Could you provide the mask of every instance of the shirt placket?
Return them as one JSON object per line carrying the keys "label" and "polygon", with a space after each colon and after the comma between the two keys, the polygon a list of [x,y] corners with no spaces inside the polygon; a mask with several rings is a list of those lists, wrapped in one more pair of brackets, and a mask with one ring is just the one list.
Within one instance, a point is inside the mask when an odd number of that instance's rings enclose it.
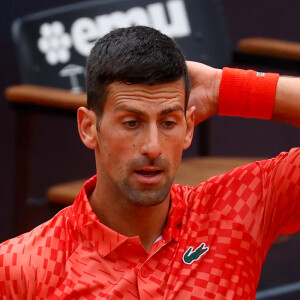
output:
{"label": "shirt placket", "polygon": [[[137,275],[137,282],[139,298],[142,299],[153,299],[153,297],[157,296],[157,294],[154,289],[157,286],[155,282],[155,277],[150,275],[153,275],[154,271],[154,266],[150,266],[153,261],[153,257],[160,251],[169,244],[172,240],[170,237],[165,237],[155,244],[153,246],[149,253],[147,259],[143,262],[139,268]],[[150,277],[152,277],[152,280],[150,280]]]}

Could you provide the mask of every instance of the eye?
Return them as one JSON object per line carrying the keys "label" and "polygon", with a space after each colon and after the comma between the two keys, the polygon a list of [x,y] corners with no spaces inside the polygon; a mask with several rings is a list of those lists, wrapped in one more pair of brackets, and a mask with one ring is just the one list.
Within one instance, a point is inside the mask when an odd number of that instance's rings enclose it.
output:
{"label": "eye", "polygon": [[127,121],[123,123],[124,125],[131,129],[137,128],[139,126],[140,122],[136,120],[129,120],[131,121]]}
{"label": "eye", "polygon": [[169,129],[173,128],[176,124],[176,122],[172,121],[164,121],[163,124],[164,127]]}

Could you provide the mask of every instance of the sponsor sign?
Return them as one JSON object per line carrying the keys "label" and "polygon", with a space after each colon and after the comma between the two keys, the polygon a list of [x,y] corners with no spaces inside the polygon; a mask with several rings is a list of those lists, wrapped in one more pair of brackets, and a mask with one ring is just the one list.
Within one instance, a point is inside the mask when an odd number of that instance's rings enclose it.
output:
{"label": "sponsor sign", "polygon": [[[203,52],[204,47],[220,38],[223,34],[212,35],[207,42],[204,35],[203,24],[212,28],[211,32],[223,30],[214,7],[215,1],[200,0],[188,1],[180,0],[154,1],[121,0],[117,1],[93,1],[85,2],[75,5],[71,5],[28,16],[16,21],[13,27],[14,37],[19,55],[23,82],[28,83],[67,88],[71,89],[74,93],[84,91],[85,73],[85,61],[96,40],[112,30],[117,28],[138,25],[150,26],[161,31],[177,41],[188,59],[196,59],[211,64],[209,56],[215,54],[208,48]],[[225,48],[229,45],[225,40],[220,42]],[[207,22],[212,18],[216,18],[212,25]],[[202,21],[197,18],[203,16]],[[211,48],[219,46],[215,44]]]}

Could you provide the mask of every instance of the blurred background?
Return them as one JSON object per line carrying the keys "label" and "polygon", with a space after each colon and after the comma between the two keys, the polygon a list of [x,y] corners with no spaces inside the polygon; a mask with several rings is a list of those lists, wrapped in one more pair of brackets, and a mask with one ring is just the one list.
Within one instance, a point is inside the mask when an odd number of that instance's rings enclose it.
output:
{"label": "blurred background", "polygon": [[[62,207],[47,204],[46,191],[49,186],[61,182],[92,176],[95,172],[93,153],[83,147],[78,137],[74,112],[66,116],[41,114],[37,116],[34,137],[34,153],[32,161],[32,167],[33,189],[28,200],[29,214],[29,219],[24,228],[29,229],[48,219]],[[294,59],[288,60],[273,59],[241,54],[237,51],[239,40],[250,37],[261,37],[278,39],[300,43],[300,0],[245,0],[241,1],[227,0],[221,0],[223,14],[226,22],[232,50],[230,66],[255,69],[259,71],[270,71],[288,75],[300,75],[300,63]],[[16,109],[4,98],[4,90],[9,86],[21,83],[21,79],[11,31],[12,22],[17,18],[33,13],[68,4],[83,2],[74,0],[51,0],[36,1],[2,0],[0,4],[1,24],[0,31],[1,41],[0,48],[1,58],[0,105],[2,114],[0,120],[1,135],[0,180],[1,193],[0,200],[0,242],[16,235],[13,225],[14,211],[15,179],[16,127]],[[221,156],[264,157],[272,157],[295,146],[299,146],[300,138],[300,130],[288,125],[266,121],[221,117],[214,117],[210,126],[210,155]],[[300,281],[300,239],[298,234],[291,237],[284,237],[272,247],[264,267],[260,284],[260,289],[265,289],[283,284]],[[199,146],[196,142],[185,157],[195,156],[199,155]],[[299,295],[290,293],[278,299],[299,299]]]}

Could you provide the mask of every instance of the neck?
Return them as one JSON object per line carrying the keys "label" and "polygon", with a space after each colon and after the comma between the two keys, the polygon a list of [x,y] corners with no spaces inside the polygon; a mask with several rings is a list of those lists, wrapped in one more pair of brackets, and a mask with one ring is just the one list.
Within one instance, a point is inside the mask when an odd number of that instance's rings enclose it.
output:
{"label": "neck", "polygon": [[170,195],[161,203],[157,205],[149,207],[141,207],[128,202],[125,198],[121,202],[119,196],[116,200],[112,194],[107,191],[106,192],[98,185],[98,179],[94,192],[89,196],[90,203],[95,213],[101,222],[108,227],[121,234],[128,237],[138,236],[146,251],[148,252],[157,238],[161,235],[166,223],[170,204]]}

